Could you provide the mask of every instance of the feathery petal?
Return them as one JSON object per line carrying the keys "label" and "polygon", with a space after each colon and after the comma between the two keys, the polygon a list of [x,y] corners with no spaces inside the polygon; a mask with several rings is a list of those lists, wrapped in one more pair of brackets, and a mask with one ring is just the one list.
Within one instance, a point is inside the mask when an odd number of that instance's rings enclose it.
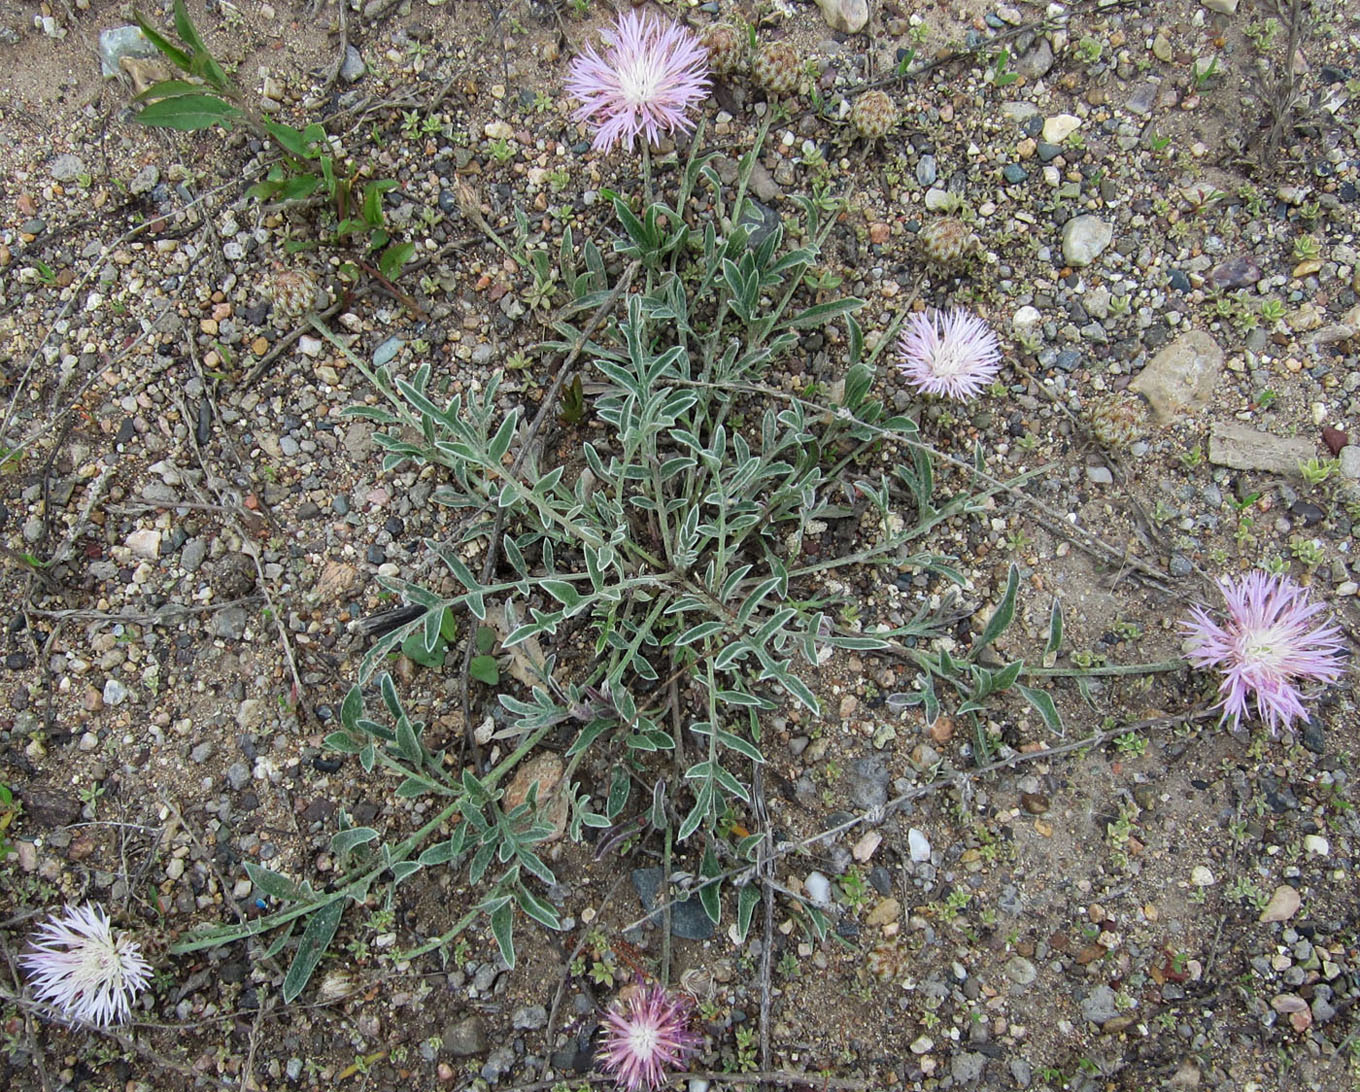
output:
{"label": "feathery petal", "polygon": [[63,916],[54,915],[30,938],[35,950],[18,957],[28,974],[37,999],[50,1003],[71,1020],[103,1026],[122,1021],[129,1017],[131,1002],[150,982],[151,966],[141,957],[139,946],[124,934],[114,937],[108,915],[99,907],[89,903],[82,907],[66,906]]}
{"label": "feathery petal", "polygon": [[710,83],[707,53],[694,34],[677,23],[665,22],[655,16],[631,12],[621,15],[614,26],[601,32],[607,47],[602,57],[591,45],[572,61],[565,90],[582,104],[573,113],[574,120],[592,122],[598,126],[592,146],[605,152],[621,141],[631,151],[639,134],[655,146],[663,132],[691,131],[696,123],[686,115],[689,108],[706,98]]}
{"label": "feathery petal", "polygon": [[597,1055],[602,1068],[616,1079],[618,1086],[630,1092],[654,1092],[665,1083],[667,1071],[683,1068],[690,1056],[698,1050],[701,1037],[689,1028],[690,1004],[686,997],[670,994],[660,985],[638,985],[627,999],[618,1001],[606,1015],[604,1040]]}
{"label": "feathery petal", "polygon": [[1192,607],[1190,620],[1181,623],[1186,628],[1188,660],[1196,667],[1217,669],[1224,674],[1219,689],[1224,719],[1236,723],[1249,712],[1249,699],[1254,698],[1258,715],[1273,733],[1307,717],[1300,685],[1308,681],[1331,683],[1342,677],[1345,643],[1339,628],[1329,623],[1317,624],[1323,605],[1311,601],[1307,590],[1287,578],[1255,570],[1236,581],[1225,577],[1218,582],[1227,606],[1227,620],[1220,626],[1201,605]]}
{"label": "feathery petal", "polygon": [[968,401],[976,397],[998,375],[1001,355],[998,339],[983,319],[956,308],[947,314],[937,311],[915,313],[908,318],[898,344],[901,368],[906,379],[924,393]]}

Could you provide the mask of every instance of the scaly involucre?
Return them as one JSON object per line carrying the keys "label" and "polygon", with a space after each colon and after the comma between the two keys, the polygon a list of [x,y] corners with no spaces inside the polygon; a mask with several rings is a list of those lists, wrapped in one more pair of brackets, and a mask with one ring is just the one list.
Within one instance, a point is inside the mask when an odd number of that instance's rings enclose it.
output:
{"label": "scaly involucre", "polygon": [[30,938],[35,950],[18,958],[27,971],[36,997],[55,1006],[63,1015],[75,1021],[104,1026],[127,1019],[132,1001],[151,979],[151,967],[141,956],[139,946],[124,934],[114,937],[108,915],[99,907],[89,904],[78,908],[67,905],[62,916],[54,915]]}
{"label": "scaly involucre", "polygon": [[1332,624],[1315,624],[1323,606],[1310,600],[1307,590],[1285,577],[1254,570],[1236,581],[1225,577],[1218,582],[1226,602],[1228,617],[1220,626],[1202,606],[1192,607],[1190,620],[1181,623],[1187,629],[1187,655],[1195,667],[1216,669],[1224,673],[1219,689],[1224,721],[1231,719],[1236,725],[1248,710],[1248,700],[1254,696],[1257,713],[1273,733],[1307,717],[1300,685],[1308,681],[1331,683],[1342,677],[1345,643],[1340,630]]}
{"label": "scaly involucre", "polygon": [[994,380],[999,371],[1001,355],[997,337],[983,319],[956,308],[947,314],[937,311],[915,313],[908,318],[898,344],[900,356],[899,364],[907,381],[925,393],[966,401],[973,399]]}
{"label": "scaly involucre", "polygon": [[597,1056],[604,1070],[615,1077],[618,1086],[631,1092],[654,1092],[665,1083],[668,1071],[683,1069],[689,1057],[699,1049],[700,1036],[690,1029],[690,1004],[687,998],[670,994],[660,985],[639,985],[626,1001],[620,1001],[606,1014],[604,1039]]}
{"label": "scaly involucre", "polygon": [[599,125],[592,144],[598,150],[608,150],[622,141],[631,152],[639,134],[655,146],[662,132],[691,131],[696,123],[687,116],[687,109],[706,98],[710,82],[707,53],[693,33],[676,23],[631,11],[620,16],[614,27],[601,32],[607,46],[602,58],[591,45],[572,61],[565,90],[583,104],[573,112],[573,119]]}

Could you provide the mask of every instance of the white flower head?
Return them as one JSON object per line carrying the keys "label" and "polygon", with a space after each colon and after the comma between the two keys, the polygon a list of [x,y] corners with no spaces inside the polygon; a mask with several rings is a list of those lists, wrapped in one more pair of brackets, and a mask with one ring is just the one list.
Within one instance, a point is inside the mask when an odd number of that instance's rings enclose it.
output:
{"label": "white flower head", "polygon": [[109,918],[102,908],[88,903],[82,907],[66,906],[63,916],[54,915],[30,938],[34,950],[19,957],[38,999],[49,1003],[73,1021],[103,1026],[123,1021],[130,1015],[131,1001],[149,984],[151,967],[141,955],[139,946],[124,933],[114,936]]}

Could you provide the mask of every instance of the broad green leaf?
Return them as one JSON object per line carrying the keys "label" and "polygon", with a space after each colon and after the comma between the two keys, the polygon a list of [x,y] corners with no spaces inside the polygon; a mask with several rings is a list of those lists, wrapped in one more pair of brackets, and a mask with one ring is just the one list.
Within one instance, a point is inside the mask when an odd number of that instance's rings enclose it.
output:
{"label": "broad green leaf", "polygon": [[133,17],[145,36],[153,45],[158,50],[177,67],[186,72],[190,72],[191,64],[189,54],[179,47],[172,44],[140,12],[133,10]]}
{"label": "broad green leaf", "polygon": [[363,711],[363,701],[361,688],[357,684],[352,686],[343,699],[339,715],[342,726],[348,731],[353,732],[356,728]]}
{"label": "broad green leaf", "polygon": [[379,271],[390,280],[396,280],[400,275],[404,267],[414,254],[416,247],[415,242],[394,243],[386,248],[379,258]]}
{"label": "broad green leaf", "polygon": [[203,94],[205,90],[203,84],[181,80],[169,79],[155,83],[133,98],[133,102],[144,103],[193,94]]}
{"label": "broad green leaf", "polygon": [[488,655],[479,655],[472,658],[469,662],[469,675],[478,681],[490,686],[499,685],[499,671],[495,657]]}
{"label": "broad green leaf", "polygon": [[265,120],[264,127],[283,149],[298,159],[308,159],[314,156],[315,150],[301,131],[282,123],[271,120]]}
{"label": "broad green leaf", "polygon": [[328,734],[323,740],[323,744],[327,749],[346,754],[357,754],[361,749],[363,745],[353,739],[346,732],[339,731]]}
{"label": "broad green leaf", "polygon": [[177,96],[151,103],[139,112],[136,119],[139,123],[149,126],[169,128],[184,131],[196,131],[227,123],[241,113],[237,108],[215,96],[207,94]]}
{"label": "broad green leaf", "polygon": [[682,647],[692,644],[722,630],[725,624],[721,621],[713,620],[695,625],[677,637],[675,641],[676,645]]}

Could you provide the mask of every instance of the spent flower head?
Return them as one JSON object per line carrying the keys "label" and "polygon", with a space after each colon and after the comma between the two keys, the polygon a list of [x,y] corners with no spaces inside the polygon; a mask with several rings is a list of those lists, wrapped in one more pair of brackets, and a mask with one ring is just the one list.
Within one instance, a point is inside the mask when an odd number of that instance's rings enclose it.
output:
{"label": "spent flower head", "polygon": [[638,135],[656,145],[662,132],[691,131],[695,124],[686,111],[706,97],[710,83],[707,52],[692,32],[672,21],[634,11],[620,15],[615,25],[601,33],[607,45],[603,58],[591,45],[572,61],[565,90],[582,103],[573,113],[573,119],[598,124],[592,146],[606,151],[622,141],[631,150]]}
{"label": "spent flower head", "polygon": [[997,337],[984,320],[961,309],[956,309],[946,314],[939,311],[919,312],[911,315],[899,340],[900,366],[908,382],[927,394],[941,395],[963,401],[971,400],[989,385],[999,372],[1001,354]]}
{"label": "spent flower head", "polygon": [[103,1026],[127,1019],[132,1001],[151,979],[151,968],[141,955],[139,946],[125,934],[114,936],[108,915],[94,903],[79,907],[66,906],[63,916],[54,915],[30,938],[35,950],[18,958],[28,973],[37,999],[50,1003],[72,1020]]}
{"label": "spent flower head", "polygon": [[1339,627],[1317,623],[1323,604],[1311,602],[1308,591],[1286,577],[1255,570],[1238,580],[1223,578],[1218,581],[1227,606],[1228,619],[1220,626],[1202,606],[1191,607],[1191,619],[1182,623],[1187,632],[1187,657],[1195,667],[1219,669],[1223,674],[1219,689],[1224,720],[1232,719],[1235,725],[1248,710],[1248,700],[1254,696],[1258,715],[1273,733],[1307,716],[1299,686],[1308,681],[1331,683],[1342,677],[1345,644]]}
{"label": "spent flower head", "polygon": [[626,999],[621,997],[606,1015],[604,1039],[597,1056],[604,1070],[615,1077],[618,1086],[632,1092],[654,1092],[665,1083],[667,1071],[682,1069],[690,1056],[699,1049],[700,1036],[689,1027],[691,1011],[688,997],[670,994],[663,986],[638,984]]}

